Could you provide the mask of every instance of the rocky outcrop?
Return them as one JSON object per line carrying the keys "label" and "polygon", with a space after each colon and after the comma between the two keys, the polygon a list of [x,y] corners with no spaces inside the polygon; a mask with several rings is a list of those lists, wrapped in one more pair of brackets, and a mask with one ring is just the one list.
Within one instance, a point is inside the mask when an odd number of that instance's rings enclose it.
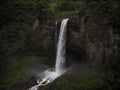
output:
{"label": "rocky outcrop", "polygon": [[[112,27],[109,26],[105,26],[109,28],[104,28],[104,27],[102,28],[98,23],[97,25],[90,16],[88,11],[85,10],[85,11],[81,13],[83,14],[80,13],[74,17],[71,17],[68,24],[68,33],[67,40],[68,38],[67,45],[67,52],[73,53],[74,54],[79,57],[79,60],[89,60],[91,64],[100,63],[106,62],[106,60],[109,56],[110,55],[116,51],[115,48],[117,48],[117,45],[116,47],[114,43],[116,36],[117,35],[113,33],[113,31]],[[109,46],[113,45],[112,46],[112,47]]]}
{"label": "rocky outcrop", "polygon": [[67,52],[69,52],[75,55],[81,60],[87,59],[88,57],[87,53],[85,52],[86,44],[87,36],[87,32],[88,22],[87,22],[89,17],[88,17],[87,13],[86,15],[81,14],[77,14],[79,15],[70,18],[68,25],[68,32],[67,36],[68,34],[67,39],[68,39],[67,44]]}

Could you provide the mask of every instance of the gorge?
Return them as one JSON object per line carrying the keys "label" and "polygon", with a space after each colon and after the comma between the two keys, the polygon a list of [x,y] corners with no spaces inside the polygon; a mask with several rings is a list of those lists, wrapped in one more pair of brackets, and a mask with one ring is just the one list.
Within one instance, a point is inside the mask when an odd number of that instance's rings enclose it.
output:
{"label": "gorge", "polygon": [[25,90],[29,89],[48,90],[120,90],[120,43],[120,12],[119,14],[120,6],[120,0],[1,0],[0,3],[0,90]]}
{"label": "gorge", "polygon": [[63,22],[62,20],[60,30],[57,46],[57,55],[56,53],[57,57],[56,55],[56,61],[54,71],[50,71],[49,69],[44,71],[42,74],[44,75],[44,77],[37,80],[38,85],[36,85],[29,89],[27,90],[36,90],[40,87],[38,86],[43,86],[48,84],[49,83],[50,83],[57,78],[66,72],[65,64],[65,60],[66,46],[66,37],[67,25],[67,21],[70,19],[63,19]]}

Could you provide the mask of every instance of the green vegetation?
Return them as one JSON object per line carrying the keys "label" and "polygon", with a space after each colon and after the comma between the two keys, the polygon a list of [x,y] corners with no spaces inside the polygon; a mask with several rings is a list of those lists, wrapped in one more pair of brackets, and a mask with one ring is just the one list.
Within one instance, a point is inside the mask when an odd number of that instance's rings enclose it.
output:
{"label": "green vegetation", "polygon": [[7,63],[6,71],[3,72],[4,76],[0,76],[4,78],[1,78],[0,83],[1,88],[0,86],[0,88],[3,89],[4,89],[10,85],[14,84],[16,81],[19,81],[25,78],[26,77],[28,77],[25,75],[29,74],[29,70],[30,71],[38,66],[39,66],[40,63],[44,64],[49,62],[49,59],[47,57],[43,57],[29,56],[24,56],[26,57],[22,56],[24,57],[17,56],[15,57],[9,58],[8,65]]}
{"label": "green vegetation", "polygon": [[119,82],[120,78],[117,77],[119,77],[119,73],[117,76],[115,70],[108,68],[107,68],[103,66],[94,66],[94,67],[90,69],[88,73],[81,78],[72,76],[72,75],[67,74],[62,76],[52,83],[46,86],[47,87],[40,88],[40,90],[49,90],[52,86],[52,90],[57,90],[55,89],[60,90],[102,90],[100,89],[105,90],[119,90],[120,88],[119,86],[120,84]]}
{"label": "green vegetation", "polygon": [[92,16],[94,20],[101,24],[112,25],[116,31],[117,32],[119,32],[120,26],[119,28],[120,22],[119,24],[120,19],[119,15],[120,15],[119,11],[120,7],[119,6],[120,2],[117,0],[104,0],[106,1],[102,0],[98,0],[100,1],[94,0],[92,1],[88,1],[87,5],[88,3],[88,7],[91,11],[92,13],[91,17]]}
{"label": "green vegetation", "polygon": [[[113,34],[120,34],[120,12],[119,14],[120,8],[120,1],[118,0],[0,0],[0,89],[6,89],[11,85],[22,78],[24,78],[29,70],[33,69],[36,65],[40,63],[45,64],[49,61],[52,62],[51,57],[54,58],[54,49],[55,51],[54,44],[54,22],[56,19],[59,20],[68,17],[75,20],[80,18],[81,17],[77,17],[84,13],[87,12],[87,13],[89,17],[89,33],[88,37],[91,39],[96,39],[97,41],[104,40],[105,38],[103,34],[105,34],[109,42],[109,37],[105,29],[109,26],[113,28]],[[98,65],[94,65],[92,70],[86,75],[79,79],[75,81],[70,76],[64,75],[54,82],[53,89],[54,90],[119,90],[120,88],[120,69],[119,71],[120,65],[120,54],[119,56],[120,50],[120,41],[119,39],[115,39],[112,43],[109,43],[104,46],[108,47],[106,49],[112,48],[114,50],[108,52],[103,55],[105,59],[102,64],[97,67],[96,66]],[[74,49],[84,57],[86,56],[83,48],[82,49],[78,47],[79,48],[74,48]],[[38,20],[38,27],[34,29],[35,20]],[[71,33],[74,27],[76,30],[80,27],[75,27],[74,25],[70,30]],[[51,86],[47,86],[42,89],[48,90],[47,89],[51,88]],[[114,46],[118,47],[116,48],[118,49],[114,49]],[[83,50],[84,51],[78,52],[81,50]]]}

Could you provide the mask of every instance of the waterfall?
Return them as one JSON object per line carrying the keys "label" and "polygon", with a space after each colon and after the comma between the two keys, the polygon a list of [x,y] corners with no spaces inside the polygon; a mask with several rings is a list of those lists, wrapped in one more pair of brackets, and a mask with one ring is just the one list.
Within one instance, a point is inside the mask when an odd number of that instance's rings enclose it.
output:
{"label": "waterfall", "polygon": [[[65,56],[66,42],[66,37],[67,25],[67,21],[70,19],[63,19],[60,27],[60,31],[58,39],[58,44],[56,41],[57,45],[57,51],[56,58],[55,69],[56,70],[52,71],[49,69],[46,70],[41,74],[45,76],[44,77],[37,80],[38,85],[36,85],[32,87],[29,89],[27,90],[36,90],[40,87],[38,86],[43,86],[48,84],[49,83],[50,83],[54,80],[60,76],[64,73],[66,72],[65,65]],[[57,21],[56,24],[57,26]]]}
{"label": "waterfall", "polygon": [[64,19],[61,24],[59,36],[58,40],[57,49],[56,63],[55,68],[55,72],[60,73],[62,73],[63,68],[64,69],[65,60],[65,56],[66,42],[66,37],[67,23],[68,19]]}
{"label": "waterfall", "polygon": [[57,45],[57,26],[58,22],[56,20],[55,25],[55,48]]}

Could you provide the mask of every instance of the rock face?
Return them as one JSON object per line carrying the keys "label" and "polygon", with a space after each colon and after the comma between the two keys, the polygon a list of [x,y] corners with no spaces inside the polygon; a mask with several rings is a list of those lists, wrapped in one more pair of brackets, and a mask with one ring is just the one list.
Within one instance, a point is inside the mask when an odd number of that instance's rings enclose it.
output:
{"label": "rock face", "polygon": [[[110,55],[115,52],[116,52],[117,46],[115,46],[114,42],[116,39],[116,37],[119,36],[113,33],[113,29],[109,26],[105,26],[107,27],[107,29],[105,28],[101,29],[98,24],[95,23],[89,15],[88,11],[84,11],[84,13],[79,13],[79,15],[75,17],[71,17],[68,24],[68,33],[67,40],[68,38],[67,45],[67,52],[69,52],[79,57],[79,60],[90,60],[88,61],[92,64],[98,63],[102,63],[105,62],[107,57]],[[104,60],[105,60],[105,61],[101,61]],[[112,44],[112,48],[111,46]]]}
{"label": "rock face", "polygon": [[77,15],[79,16],[70,18],[68,26],[68,38],[66,39],[68,39],[67,43],[68,41],[67,45],[68,49],[67,48],[68,52],[72,52],[73,53],[80,57],[81,59],[85,59],[86,57],[84,56],[87,56],[87,53],[85,53],[85,48],[86,34],[87,30],[86,32],[87,28],[87,21],[86,23],[87,19],[87,16],[82,16],[84,15],[81,16]]}

